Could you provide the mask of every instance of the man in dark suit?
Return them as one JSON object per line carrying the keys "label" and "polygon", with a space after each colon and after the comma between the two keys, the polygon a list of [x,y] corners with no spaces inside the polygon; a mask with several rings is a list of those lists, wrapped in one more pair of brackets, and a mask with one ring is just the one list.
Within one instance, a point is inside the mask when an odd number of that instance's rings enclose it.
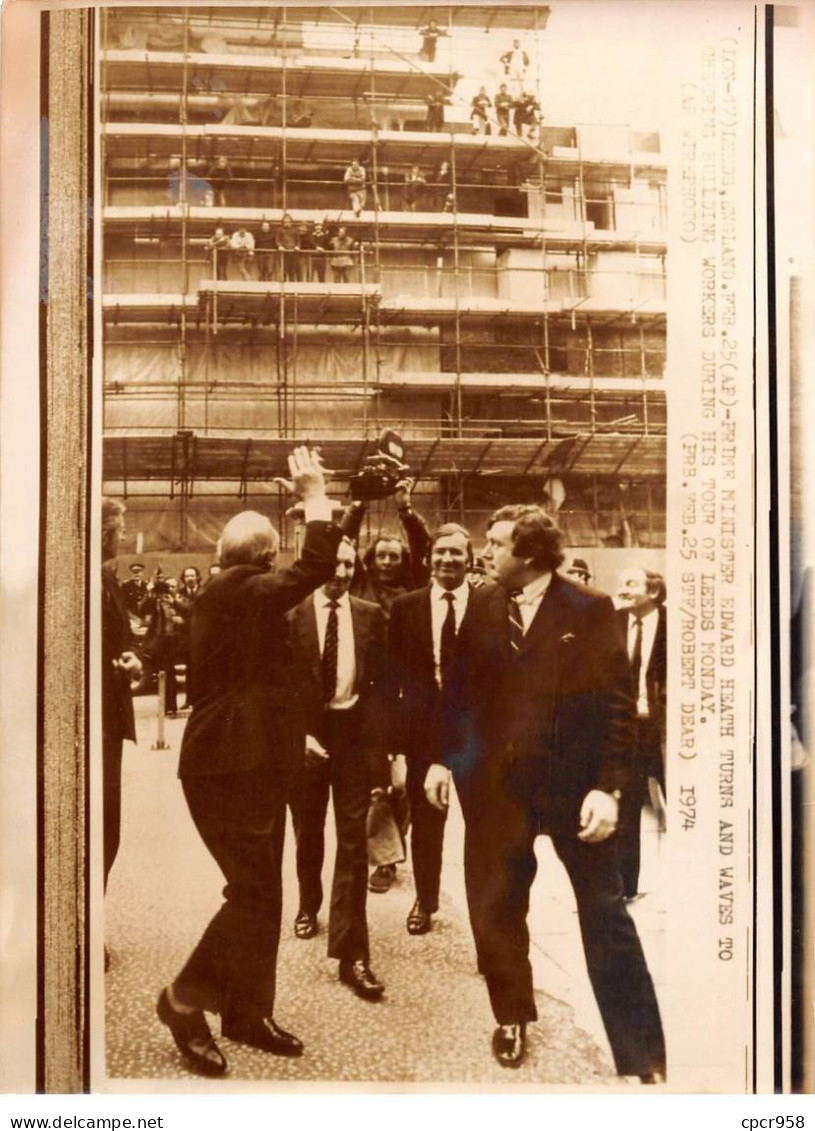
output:
{"label": "man in dark suit", "polygon": [[351,543],[340,544],[334,577],[292,611],[290,618],[290,637],[306,719],[305,756],[291,798],[297,848],[297,867],[300,903],[295,922],[295,936],[306,940],[318,934],[317,916],[323,899],[321,876],[324,854],[324,829],[330,789],[333,799],[337,843],[328,931],[328,956],[339,960],[339,978],[365,1000],[377,1000],[385,990],[370,969],[366,912],[367,878],[366,818],[373,788],[386,789],[390,779],[384,744],[384,699],[385,619],[379,605],[348,596],[356,555]]}
{"label": "man in dark suit", "polygon": [[557,527],[539,507],[502,507],[489,522],[484,562],[496,585],[475,592],[459,639],[454,667],[442,698],[444,764],[429,769],[425,787],[432,804],[446,806],[451,768],[465,819],[465,882],[479,969],[484,975],[497,1024],[492,1051],[501,1065],[516,1068],[524,1059],[527,1023],[536,1019],[527,923],[530,889],[536,870],[535,837],[548,832],[573,885],[588,970],[619,1074],[653,1082],[665,1076],[665,1049],[657,1002],[636,930],[624,904],[613,839],[621,793],[627,786],[633,722],[631,674],[611,600],[589,588],[569,582],[555,571],[563,559]]}
{"label": "man in dark suit", "polygon": [[289,569],[273,572],[280,536],[266,517],[251,511],[237,515],[225,526],[218,550],[223,569],[201,592],[193,608],[190,627],[189,695],[193,708],[182,742],[179,775],[195,826],[226,878],[225,900],[178,976],[159,996],[158,1013],[187,1061],[200,1073],[212,1076],[225,1073],[226,1061],[212,1038],[203,1010],[220,1013],[223,1036],[280,1055],[300,1055],[302,1042],[276,1025],[273,1014],[282,900],[282,860],[287,800],[293,775],[302,757],[305,727],[293,676],[285,613],[333,575],[341,532],[333,523],[319,462],[307,448],[298,448],[289,458],[292,488],[303,500],[307,528],[301,556]]}
{"label": "man in dark suit", "polygon": [[623,796],[620,807],[618,836],[618,856],[625,898],[630,902],[639,895],[641,813],[649,777],[658,784],[664,798],[665,780],[664,764],[666,701],[666,656],[667,634],[665,601],[666,587],[661,574],[633,566],[620,572],[617,585],[618,615],[632,669],[636,704],[635,741],[633,750],[631,787]]}
{"label": "man in dark suit", "polygon": [[432,576],[430,585],[397,598],[392,604],[388,632],[388,672],[393,701],[387,714],[393,728],[389,748],[406,756],[407,768],[406,787],[412,822],[411,851],[417,897],[406,920],[409,935],[425,934],[432,928],[431,916],[438,911],[444,832],[447,813],[430,804],[423,789],[428,767],[441,759],[437,748],[438,730],[432,723],[438,719],[440,690],[452,664],[457,636],[466,615],[470,593],[467,576],[473,557],[469,534],[462,526],[452,523],[441,526],[432,539],[430,555]]}
{"label": "man in dark suit", "polygon": [[144,565],[140,562],[135,562],[128,566],[131,577],[120,585],[128,611],[136,616],[141,616],[144,603],[149,594],[147,583],[144,579]]}

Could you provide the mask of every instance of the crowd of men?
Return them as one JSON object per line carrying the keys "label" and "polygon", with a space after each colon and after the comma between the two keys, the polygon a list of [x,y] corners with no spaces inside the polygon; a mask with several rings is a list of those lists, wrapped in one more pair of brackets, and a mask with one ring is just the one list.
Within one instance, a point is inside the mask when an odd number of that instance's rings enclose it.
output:
{"label": "crowd of men", "polygon": [[[447,522],[432,533],[412,507],[409,480],[395,494],[403,535],[381,533],[359,554],[364,504],[352,503],[338,520],[317,458],[304,446],[290,455],[288,489],[299,499],[306,532],[299,558],[287,569],[275,569],[280,537],[266,516],[244,511],[226,523],[218,548],[219,572],[193,591],[188,614],[187,695],[192,707],[181,747],[179,776],[194,824],[225,878],[224,900],[186,962],[158,999],[158,1014],[188,1065],[203,1075],[221,1076],[228,1067],[204,1014],[220,1014],[222,1036],[280,1056],[302,1055],[302,1042],[275,1021],[275,986],[282,903],[282,860],[287,807],[294,820],[299,900],[293,933],[303,941],[318,935],[328,798],[335,814],[336,852],[328,918],[328,956],[338,962],[338,979],[364,1000],[377,1001],[386,989],[372,967],[366,908],[367,890],[387,892],[409,823],[415,897],[405,925],[410,936],[427,934],[438,911],[444,835],[452,779],[465,821],[464,873],[472,935],[496,1022],[491,1051],[502,1066],[515,1069],[525,1060],[527,1025],[536,1019],[527,922],[537,835],[548,834],[573,884],[588,971],[619,1074],[653,1084],[665,1078],[665,1046],[654,988],[627,903],[638,895],[639,818],[648,780],[663,785],[665,642],[664,585],[658,575],[634,568],[621,575],[617,603],[591,587],[587,562],[574,558],[562,572],[561,534],[547,512],[536,506],[504,506],[491,517],[480,565],[465,527]],[[128,687],[136,669],[128,641],[126,601],[135,601],[139,577],[121,588],[115,580],[115,554],[123,529],[123,505],[105,501],[104,528],[105,819],[107,876],[118,840],[122,740],[135,737]],[[117,812],[108,850],[109,802]]]}
{"label": "crowd of men", "polygon": [[212,278],[226,280],[236,272],[239,279],[246,281],[326,282],[327,268],[331,269],[331,282],[350,282],[351,271],[359,264],[359,243],[349,235],[346,227],[325,222],[313,221],[297,224],[289,213],[283,213],[280,224],[274,227],[267,221],[262,221],[256,234],[241,225],[230,236],[220,224],[206,243],[212,266]]}

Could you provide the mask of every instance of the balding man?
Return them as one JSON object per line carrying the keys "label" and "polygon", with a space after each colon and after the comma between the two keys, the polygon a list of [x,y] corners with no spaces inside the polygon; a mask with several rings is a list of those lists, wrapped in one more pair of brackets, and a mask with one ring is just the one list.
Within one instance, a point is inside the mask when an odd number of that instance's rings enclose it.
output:
{"label": "balding man", "polygon": [[158,998],[158,1013],[190,1066],[203,1075],[216,1076],[226,1072],[226,1061],[212,1037],[203,1012],[221,1013],[221,1032],[226,1037],[278,1055],[300,1055],[302,1042],[276,1025],[273,1015],[282,897],[281,868],[288,790],[304,748],[305,726],[295,684],[284,614],[333,575],[342,531],[331,523],[331,510],[318,460],[304,447],[290,455],[291,489],[304,500],[306,534],[301,557],[288,570],[274,571],[280,536],[266,517],[251,511],[237,515],[225,526],[220,543],[221,574],[212,577],[195,602],[190,623],[189,696],[193,709],[182,743],[179,774],[194,823],[226,879],[225,900],[180,973]]}

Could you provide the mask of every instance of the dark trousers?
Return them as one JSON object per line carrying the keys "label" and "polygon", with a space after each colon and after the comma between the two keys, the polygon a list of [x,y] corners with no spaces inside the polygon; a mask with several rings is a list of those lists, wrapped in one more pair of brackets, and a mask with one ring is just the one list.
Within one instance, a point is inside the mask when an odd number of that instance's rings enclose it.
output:
{"label": "dark trousers", "polygon": [[282,280],[297,282],[300,276],[299,265],[299,253],[295,251],[282,251]]}
{"label": "dark trousers", "polygon": [[324,858],[324,832],[329,790],[333,799],[337,843],[329,914],[328,957],[344,960],[369,959],[369,944],[366,913],[368,867],[367,858],[366,821],[371,789],[369,764],[359,744],[359,713],[353,708],[349,711],[325,711],[321,740],[329,755],[328,761],[316,766],[303,766],[290,799],[296,840],[297,873],[300,892],[300,909],[316,915],[322,903],[323,893],[321,876]]}
{"label": "dark trousers", "polygon": [[104,885],[106,890],[109,875],[117,854],[120,842],[121,818],[121,787],[123,740],[120,732],[109,733],[103,729],[103,837]]}
{"label": "dark trousers", "polygon": [[411,854],[417,898],[425,911],[432,913],[438,911],[444,832],[447,812],[441,812],[428,802],[424,789],[424,783],[429,763],[408,758],[406,789],[412,825],[411,840]]}
{"label": "dark trousers", "polygon": [[649,718],[641,717],[637,719],[636,734],[636,747],[632,754],[629,786],[623,791],[619,809],[618,829],[616,838],[619,868],[623,884],[624,895],[629,899],[638,893],[641,853],[641,822],[642,808],[647,796],[648,776],[662,779],[659,724]]}
{"label": "dark trousers", "polygon": [[[493,1011],[499,1025],[536,1020],[527,921],[530,888],[536,874],[535,839],[542,829],[538,811],[499,790],[481,791],[480,799],[459,788],[465,819],[465,879],[469,911],[480,971],[485,977]],[[665,1047],[657,1001],[636,929],[625,907],[613,840],[585,845],[572,834],[552,835],[553,845],[565,867],[574,890],[587,968],[619,1075],[641,1075],[665,1071]]]}
{"label": "dark trousers", "polygon": [[268,771],[255,771],[244,773],[185,778],[181,782],[195,826],[225,877],[224,901],[173,984],[181,1002],[212,1012],[242,1015],[258,1012],[271,1017],[274,1005],[282,904],[282,860],[286,811],[286,787]]}

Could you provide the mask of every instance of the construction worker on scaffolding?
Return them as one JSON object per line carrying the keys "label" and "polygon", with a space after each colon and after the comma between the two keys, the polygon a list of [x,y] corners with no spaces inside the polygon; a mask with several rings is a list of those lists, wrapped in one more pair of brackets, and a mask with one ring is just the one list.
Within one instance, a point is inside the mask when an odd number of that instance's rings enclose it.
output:
{"label": "construction worker on scaffolding", "polygon": [[499,60],[504,68],[504,73],[507,78],[511,93],[514,99],[519,99],[523,93],[525,84],[526,72],[530,62],[528,54],[521,48],[520,39],[514,39],[512,48],[503,54]]}
{"label": "construction worker on scaffolding", "polygon": [[357,159],[353,159],[351,164],[345,169],[344,180],[348,193],[350,207],[357,218],[365,207],[367,198],[367,190],[366,185],[367,181],[366,172],[364,168]]}

